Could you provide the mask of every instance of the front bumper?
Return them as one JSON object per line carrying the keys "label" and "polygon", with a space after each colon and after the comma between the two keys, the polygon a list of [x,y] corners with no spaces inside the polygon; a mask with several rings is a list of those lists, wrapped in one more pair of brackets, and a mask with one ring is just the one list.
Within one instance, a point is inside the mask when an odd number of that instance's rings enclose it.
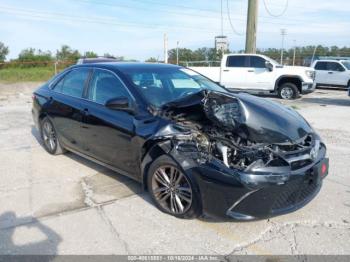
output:
{"label": "front bumper", "polygon": [[220,166],[219,162],[213,162],[205,166],[198,167],[192,170],[198,184],[202,200],[203,212],[215,216],[221,217],[226,216],[240,220],[251,220],[260,218],[264,218],[293,211],[305,205],[317,195],[322,185],[322,180],[328,173],[328,160],[325,156],[325,151],[310,165],[297,171],[293,171],[289,176],[288,180],[280,182],[259,183],[255,185],[248,185],[241,180],[233,170]]}
{"label": "front bumper", "polygon": [[302,85],[302,94],[306,94],[314,92],[314,91],[316,88],[316,82],[308,83],[310,82],[303,82]]}
{"label": "front bumper", "polygon": [[303,82],[301,85],[301,93],[304,94],[308,94],[313,92],[314,90],[315,92],[316,86],[316,82],[308,83],[310,82]]}

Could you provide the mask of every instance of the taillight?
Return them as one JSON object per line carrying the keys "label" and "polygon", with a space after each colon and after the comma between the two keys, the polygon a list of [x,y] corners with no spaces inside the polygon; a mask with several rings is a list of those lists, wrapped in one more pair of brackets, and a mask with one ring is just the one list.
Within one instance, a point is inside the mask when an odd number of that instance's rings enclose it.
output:
{"label": "taillight", "polygon": [[324,162],[321,167],[321,176],[324,176],[326,174],[327,170],[327,166]]}

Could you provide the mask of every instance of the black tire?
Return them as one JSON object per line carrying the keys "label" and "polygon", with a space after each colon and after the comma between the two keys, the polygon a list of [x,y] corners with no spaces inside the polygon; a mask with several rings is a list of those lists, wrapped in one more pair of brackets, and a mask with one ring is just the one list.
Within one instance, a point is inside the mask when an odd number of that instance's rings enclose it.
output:
{"label": "black tire", "polygon": [[[165,155],[162,155],[153,162],[150,167],[147,174],[147,187],[152,200],[158,208],[163,212],[174,216],[178,218],[189,219],[198,217],[201,214],[200,195],[197,189],[196,184],[191,177],[186,174],[178,164],[169,157]],[[180,172],[183,177],[181,177],[181,182],[178,186],[178,188],[186,189],[186,191],[181,191],[183,190],[176,191],[176,185],[175,187],[175,191],[170,191],[174,189],[169,189],[170,182],[166,188],[163,183],[162,185],[157,178],[157,174],[160,175],[159,170],[164,169],[164,171],[173,168]],[[167,188],[168,192],[163,191],[156,192],[156,189]],[[173,205],[178,206],[171,211],[171,202],[173,198]],[[179,210],[179,206],[177,201],[179,201],[183,207],[183,211]],[[180,175],[178,172],[178,176],[174,175],[174,181],[179,179]],[[191,192],[191,199],[190,204],[188,200],[189,196],[189,189]],[[183,197],[187,198],[186,202]],[[162,198],[165,201],[161,201]]]}
{"label": "black tire", "polygon": [[65,153],[66,151],[61,145],[58,139],[56,131],[53,124],[49,119],[48,117],[44,117],[40,123],[40,129],[41,137],[43,142],[43,146],[47,152],[53,155],[57,155]]}
{"label": "black tire", "polygon": [[296,85],[292,83],[283,83],[278,89],[278,96],[282,99],[288,100],[292,100],[298,98],[300,95],[300,93]]}

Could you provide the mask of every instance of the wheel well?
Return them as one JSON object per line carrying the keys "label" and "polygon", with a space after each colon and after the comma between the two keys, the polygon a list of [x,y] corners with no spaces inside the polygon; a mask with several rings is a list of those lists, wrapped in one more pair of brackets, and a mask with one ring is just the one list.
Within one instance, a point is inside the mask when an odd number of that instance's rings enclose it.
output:
{"label": "wheel well", "polygon": [[150,167],[154,160],[165,153],[164,149],[162,149],[159,143],[159,141],[150,141],[144,145],[143,148],[141,167],[141,181],[143,185],[143,190],[147,191],[147,177],[148,171]]}
{"label": "wheel well", "polygon": [[299,78],[295,77],[282,77],[278,82],[276,86],[276,88],[278,88],[282,86],[283,84],[288,83],[292,83],[296,85],[300,93],[302,92],[302,82]]}
{"label": "wheel well", "polygon": [[42,118],[46,117],[46,114],[45,113],[41,113],[39,116],[39,123],[44,119]]}

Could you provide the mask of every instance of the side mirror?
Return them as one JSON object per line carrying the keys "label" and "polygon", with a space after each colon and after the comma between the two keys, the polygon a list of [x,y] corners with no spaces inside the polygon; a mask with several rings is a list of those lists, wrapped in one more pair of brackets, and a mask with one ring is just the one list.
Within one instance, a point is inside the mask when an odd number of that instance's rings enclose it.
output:
{"label": "side mirror", "polygon": [[265,68],[269,70],[268,71],[272,72],[273,71],[273,67],[272,63],[271,63],[268,61],[266,61],[265,64]]}
{"label": "side mirror", "polygon": [[129,99],[126,97],[116,97],[118,98],[113,98],[107,101],[105,104],[106,107],[113,110],[117,110],[126,111],[132,113],[134,112],[134,110],[129,104]]}

